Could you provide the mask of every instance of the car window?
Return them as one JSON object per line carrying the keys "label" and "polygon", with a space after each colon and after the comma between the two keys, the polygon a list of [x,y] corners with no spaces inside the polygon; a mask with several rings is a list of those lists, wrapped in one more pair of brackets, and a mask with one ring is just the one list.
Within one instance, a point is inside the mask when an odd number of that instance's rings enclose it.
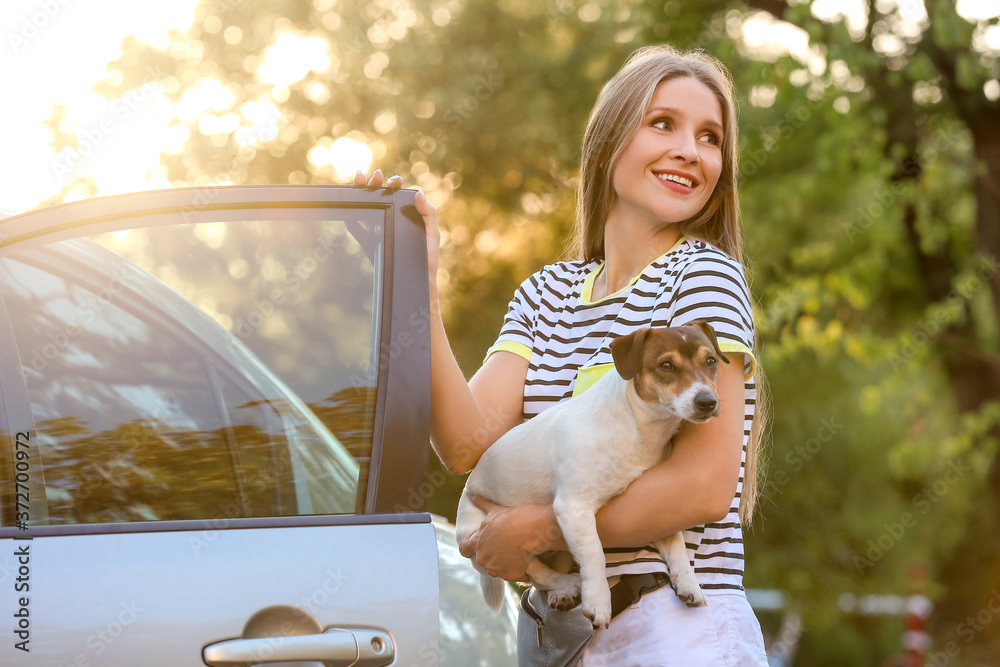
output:
{"label": "car window", "polygon": [[10,316],[32,411],[35,434],[51,524],[94,523],[357,512],[363,505],[373,433],[381,266],[380,212],[361,211],[344,220],[330,220],[315,212],[257,220],[236,219],[140,227],[13,251],[0,260],[0,293]]}

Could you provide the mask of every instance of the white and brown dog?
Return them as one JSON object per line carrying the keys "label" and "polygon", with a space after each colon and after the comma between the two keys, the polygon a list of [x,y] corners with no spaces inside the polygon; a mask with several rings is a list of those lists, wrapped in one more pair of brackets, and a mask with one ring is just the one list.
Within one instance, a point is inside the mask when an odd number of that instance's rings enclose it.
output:
{"label": "white and brown dog", "polygon": [[[582,609],[596,627],[607,627],[611,619],[611,596],[606,574],[605,554],[596,529],[595,514],[609,499],[621,493],[641,473],[664,459],[664,450],[684,419],[698,424],[718,415],[719,403],[716,390],[718,360],[728,363],[708,322],[695,321],[681,327],[641,329],[610,342],[616,372],[608,372],[586,392],[549,409],[509,431],[485,451],[469,477],[459,503],[456,524],[459,542],[476,533],[486,514],[468,498],[474,493],[501,505],[552,504],[559,525],[581,574],[559,573],[535,557],[526,571],[535,586],[548,591],[549,604],[560,609],[570,608],[582,597]],[[678,597],[690,606],[702,606],[706,602],[693,573],[680,532],[655,543],[667,566]],[[503,581],[488,574],[473,560],[481,575],[483,595],[495,611],[502,605]]]}

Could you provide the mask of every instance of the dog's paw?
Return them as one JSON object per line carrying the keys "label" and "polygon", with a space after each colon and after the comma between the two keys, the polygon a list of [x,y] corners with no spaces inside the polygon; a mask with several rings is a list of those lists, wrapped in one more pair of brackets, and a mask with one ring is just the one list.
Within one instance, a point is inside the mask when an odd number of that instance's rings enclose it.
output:
{"label": "dog's paw", "polygon": [[551,607],[560,611],[568,611],[574,608],[581,603],[581,597],[578,590],[575,594],[571,593],[557,593],[551,590],[548,594],[548,603]]}
{"label": "dog's paw", "polygon": [[610,607],[606,610],[590,609],[584,606],[582,612],[589,619],[594,627],[607,629],[609,627],[611,618]]}
{"label": "dog's paw", "polygon": [[679,599],[689,607],[695,607],[706,606],[707,601],[700,587],[694,577],[679,577],[671,579],[671,583]]}
{"label": "dog's paw", "polygon": [[591,621],[595,628],[608,628],[611,620],[611,608],[610,591],[606,589],[602,591],[596,592],[587,591],[584,585],[582,608],[583,614]]}
{"label": "dog's paw", "polygon": [[548,602],[550,607],[563,611],[567,611],[579,605],[581,601],[581,577],[577,574],[566,574],[559,576],[557,584],[548,590]]}

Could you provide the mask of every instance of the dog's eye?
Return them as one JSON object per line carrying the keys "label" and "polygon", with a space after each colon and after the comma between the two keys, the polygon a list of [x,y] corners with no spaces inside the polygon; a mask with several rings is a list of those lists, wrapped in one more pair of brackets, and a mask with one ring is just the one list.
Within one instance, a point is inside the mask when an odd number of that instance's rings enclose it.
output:
{"label": "dog's eye", "polygon": [[706,365],[709,367],[713,367],[717,364],[717,360],[713,357],[709,357],[706,361]]}
{"label": "dog's eye", "polygon": [[660,368],[665,371],[673,371],[675,368],[673,364],[669,361],[664,361],[660,364]]}

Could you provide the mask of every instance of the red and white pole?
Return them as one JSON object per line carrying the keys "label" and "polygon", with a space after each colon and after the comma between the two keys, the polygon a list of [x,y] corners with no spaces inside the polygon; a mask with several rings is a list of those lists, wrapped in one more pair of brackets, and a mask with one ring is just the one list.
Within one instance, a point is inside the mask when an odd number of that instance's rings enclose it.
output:
{"label": "red and white pole", "polygon": [[903,644],[905,651],[907,667],[924,667],[927,651],[931,641],[926,629],[926,621],[933,608],[932,602],[923,594],[927,572],[926,564],[915,560],[908,568],[908,575],[911,591],[906,603],[907,608],[906,629],[903,636]]}

